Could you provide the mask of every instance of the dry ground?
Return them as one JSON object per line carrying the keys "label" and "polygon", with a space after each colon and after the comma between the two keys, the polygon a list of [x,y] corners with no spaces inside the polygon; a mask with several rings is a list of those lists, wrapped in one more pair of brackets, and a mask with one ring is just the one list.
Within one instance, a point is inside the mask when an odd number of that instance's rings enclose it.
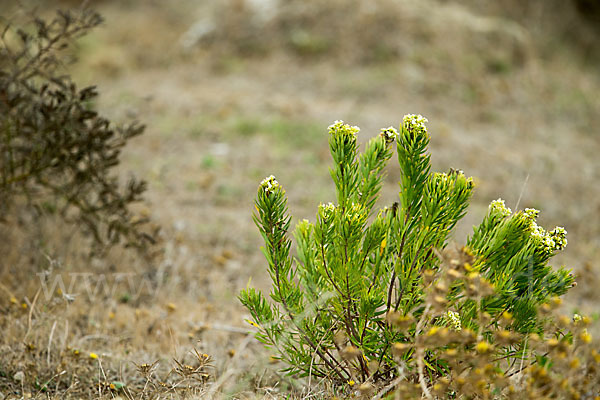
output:
{"label": "dry ground", "polygon": [[[122,174],[133,173],[149,181],[148,208],[163,230],[164,255],[147,262],[122,249],[115,249],[107,259],[86,259],[85,240],[56,220],[2,231],[10,235],[2,246],[0,298],[2,338],[0,342],[0,391],[5,397],[108,398],[128,395],[96,384],[123,381],[136,399],[151,391],[134,364],[158,362],[157,377],[175,382],[173,358],[193,365],[192,348],[213,357],[207,384],[183,382],[180,389],[164,395],[188,394],[249,398],[291,393],[309,397],[301,382],[280,376],[267,351],[248,335],[247,315],[235,297],[248,283],[265,290],[270,286],[259,248],[261,239],[251,220],[256,186],[265,175],[274,174],[287,190],[294,219],[313,218],[318,203],[334,199],[329,175],[326,127],[337,118],[361,127],[362,142],[389,125],[397,126],[405,113],[420,113],[429,118],[434,169],[461,168],[479,182],[470,211],[454,237],[459,244],[485,213],[488,202],[502,196],[512,208],[540,207],[542,226],[564,225],[569,233],[569,247],[555,259],[584,275],[569,297],[567,312],[596,313],[599,296],[595,288],[600,259],[600,95],[600,74],[594,48],[577,42],[578,34],[564,34],[579,22],[574,11],[559,14],[541,0],[515,11],[513,2],[487,8],[470,1],[375,1],[378,7],[391,7],[403,27],[386,38],[387,49],[369,54],[370,39],[353,26],[339,28],[323,54],[319,38],[302,36],[287,49],[278,25],[259,27],[242,24],[253,11],[239,7],[244,1],[217,2],[159,1],[98,2],[97,7],[106,18],[106,24],[79,42],[79,63],[68,68],[80,85],[97,84],[102,96],[97,108],[118,122],[135,118],[147,124],[146,134],[134,140],[123,155]],[[75,279],[74,287],[44,295],[38,273],[45,271],[53,278]],[[398,172],[392,162],[381,205],[396,200]],[[219,24],[210,40],[192,34],[194,24],[211,18]],[[246,53],[240,41],[269,45]],[[103,275],[114,292],[93,289]],[[371,33],[378,25],[359,16],[347,23],[365,23]],[[132,274],[133,280],[117,281],[122,273]],[[75,294],[73,302],[63,295]]]}

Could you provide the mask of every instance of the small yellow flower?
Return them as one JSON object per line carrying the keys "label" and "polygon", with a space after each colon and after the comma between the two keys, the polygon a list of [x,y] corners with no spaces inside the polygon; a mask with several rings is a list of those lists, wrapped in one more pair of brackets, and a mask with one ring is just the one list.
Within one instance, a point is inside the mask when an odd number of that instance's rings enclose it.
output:
{"label": "small yellow flower", "polygon": [[565,315],[560,315],[558,319],[559,323],[564,326],[569,326],[571,323],[572,319],[568,317]]}
{"label": "small yellow flower", "polygon": [[439,331],[439,327],[435,326],[431,328],[430,328],[428,332],[427,331],[427,336],[434,336]]}
{"label": "small yellow flower", "polygon": [[591,343],[592,339],[591,333],[590,335],[587,331],[587,330],[584,329],[582,333],[580,334],[580,338],[582,341],[583,342],[587,344]]}
{"label": "small yellow flower", "polygon": [[596,363],[600,363],[600,352],[599,354],[596,350],[592,350],[591,354],[594,359],[594,360]]}
{"label": "small yellow flower", "polygon": [[347,382],[349,386],[353,386],[355,385],[355,381],[353,380],[348,380]]}
{"label": "small yellow flower", "polygon": [[455,269],[449,269],[446,274],[452,278],[454,280],[462,278],[462,273]]}
{"label": "small yellow flower", "polygon": [[540,308],[540,312],[541,311],[546,314],[550,313],[552,309],[550,305],[548,303],[544,303]]}
{"label": "small yellow flower", "polygon": [[576,357],[572,359],[569,364],[570,368],[575,369],[579,367],[580,366],[580,362],[579,358]]}
{"label": "small yellow flower", "polygon": [[557,296],[556,296],[551,299],[551,303],[555,306],[559,306],[562,305],[562,299]]}
{"label": "small yellow flower", "polygon": [[477,278],[478,276],[479,278],[479,273],[475,271],[471,272],[470,271],[467,275],[467,277],[469,280],[473,280]]}
{"label": "small yellow flower", "polygon": [[533,342],[537,342],[541,340],[541,338],[537,333],[533,333],[529,335],[529,340]]}
{"label": "small yellow flower", "polygon": [[10,299],[10,302],[13,304],[17,304],[17,300],[13,295]]}
{"label": "small yellow flower", "polygon": [[98,355],[95,353],[91,352],[89,355],[90,358],[93,359],[98,359]]}
{"label": "small yellow flower", "polygon": [[446,355],[452,357],[456,356],[458,353],[457,349],[453,348],[450,348],[445,351]]}
{"label": "small yellow flower", "polygon": [[475,347],[476,351],[481,354],[486,353],[491,350],[492,346],[491,344],[485,341],[480,341]]}

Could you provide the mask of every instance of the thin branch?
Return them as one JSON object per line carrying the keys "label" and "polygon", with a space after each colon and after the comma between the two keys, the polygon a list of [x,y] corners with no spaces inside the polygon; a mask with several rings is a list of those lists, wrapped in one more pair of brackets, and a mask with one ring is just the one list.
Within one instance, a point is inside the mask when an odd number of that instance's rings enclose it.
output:
{"label": "thin branch", "polygon": [[[281,296],[282,290],[280,278],[280,268],[277,257],[273,257],[274,268],[276,277],[276,282],[280,295],[281,302],[288,316],[306,341],[328,366],[330,368],[343,380],[347,379],[342,374],[331,362],[325,355],[323,352],[312,340],[306,333],[302,327],[298,324],[289,307],[285,298]],[[336,359],[328,353],[327,349],[324,350],[336,363],[341,370],[351,376]],[[270,227],[268,236],[270,237],[274,227]]]}

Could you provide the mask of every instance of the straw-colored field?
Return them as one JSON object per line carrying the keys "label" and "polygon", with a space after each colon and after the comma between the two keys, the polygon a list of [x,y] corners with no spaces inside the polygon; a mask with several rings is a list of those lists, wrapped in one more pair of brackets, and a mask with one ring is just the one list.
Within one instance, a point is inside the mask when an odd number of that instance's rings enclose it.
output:
{"label": "straw-colored field", "polygon": [[[149,181],[145,207],[161,227],[162,254],[148,261],[127,250],[116,248],[104,259],[87,259],[87,241],[72,227],[50,217],[43,222],[0,225],[0,398],[125,398],[125,394],[97,384],[123,382],[138,399],[151,392],[136,364],[158,362],[155,373],[163,379],[176,380],[176,362],[194,364],[193,348],[212,357],[207,381],[162,394],[245,398],[328,395],[303,391],[303,382],[277,373],[281,365],[270,361],[270,352],[252,337],[247,313],[237,299],[239,290],[249,285],[268,291],[270,283],[259,247],[261,238],[251,218],[256,187],[264,177],[273,173],[286,190],[293,219],[314,218],[318,203],[334,200],[334,189],[328,170],[327,126],[336,119],[360,126],[362,143],[385,127],[398,125],[406,113],[422,114],[428,118],[434,169],[460,168],[476,179],[477,186],[470,210],[454,236],[460,244],[486,212],[489,201],[502,197],[512,209],[541,208],[540,224],[549,228],[562,224],[569,231],[569,245],[553,262],[568,265],[579,275],[578,285],[567,297],[565,312],[579,311],[598,317],[600,252],[600,86],[598,36],[568,2],[538,0],[527,3],[505,1],[493,6],[474,1],[376,0],[368,6],[358,1],[294,1],[283,7],[284,1],[107,1],[89,2],[106,18],[103,26],[81,39],[73,51],[79,62],[65,67],[81,86],[97,84],[101,96],[96,109],[116,122],[142,121],[148,128],[124,150],[119,170],[123,177],[133,174]],[[397,200],[399,171],[392,161],[379,205],[388,205]],[[78,7],[75,1],[38,3],[41,15],[50,15],[57,7]],[[0,5],[2,17],[22,17],[17,7]],[[61,291],[48,288],[59,278],[67,285]],[[49,283],[43,286],[39,273],[49,271]]]}

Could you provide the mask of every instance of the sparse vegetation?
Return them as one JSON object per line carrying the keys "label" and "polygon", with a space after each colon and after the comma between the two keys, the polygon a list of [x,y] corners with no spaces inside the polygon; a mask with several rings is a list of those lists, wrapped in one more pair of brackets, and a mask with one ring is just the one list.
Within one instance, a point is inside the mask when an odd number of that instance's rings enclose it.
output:
{"label": "sparse vegetation", "polygon": [[[547,0],[488,2],[468,0],[371,1],[221,0],[166,2],[150,1],[0,0],[0,86],[21,94],[20,102],[9,103],[0,91],[0,121],[27,127],[27,135],[6,149],[0,140],[0,173],[16,177],[3,158],[10,153],[26,173],[34,163],[48,187],[33,178],[0,184],[0,399],[207,399],[460,398],[591,398],[598,395],[598,259],[598,168],[594,168],[600,144],[595,138],[600,121],[597,30],[591,14],[577,14],[576,1]],[[396,312],[376,316],[366,333],[387,332],[389,338],[371,336],[364,357],[385,354],[381,364],[369,363],[364,378],[352,332],[340,328],[329,351],[352,376],[345,381],[330,374],[317,355],[311,354],[323,377],[290,367],[283,354],[255,339],[257,319],[238,301],[240,290],[254,287],[272,307],[281,305],[266,295],[272,284],[251,216],[258,182],[272,172],[285,187],[291,226],[318,226],[313,214],[320,201],[335,203],[335,219],[345,220],[327,169],[331,161],[324,127],[337,117],[362,126],[355,143],[366,143],[381,125],[397,124],[401,109],[430,115],[431,170],[444,172],[457,165],[474,176],[468,211],[430,261],[431,274],[413,275],[414,305],[405,322],[401,317],[412,301],[401,302]],[[546,264],[571,266],[578,285],[559,298],[537,299],[535,322],[520,329],[519,305],[508,301],[514,312],[500,313],[492,303],[478,303],[489,313],[468,313],[478,297],[511,300],[512,279],[489,288],[501,259],[485,270],[485,257],[468,245],[498,194],[515,212],[502,219],[506,229],[533,207],[544,210],[535,223],[549,228],[562,223],[569,232],[569,246],[536,266],[552,277],[560,268],[545,269]],[[385,223],[402,207],[395,182],[402,181],[402,172],[393,156],[381,172],[379,195],[365,224],[371,234],[380,209]],[[68,25],[72,35],[62,36],[67,47],[51,47],[28,86],[8,78],[49,43],[39,29],[54,38]],[[59,153],[89,154],[97,163],[74,163],[75,155],[61,169],[51,161]],[[87,201],[100,241],[82,218],[87,214],[65,196],[77,194]],[[145,178],[133,202],[127,202],[130,176]],[[109,204],[98,202],[102,181],[116,191]],[[102,169],[94,183],[72,186],[95,168]],[[73,145],[78,137],[86,143],[97,136],[87,153]],[[124,247],[149,245],[147,234],[160,241],[141,252]],[[388,269],[394,244],[387,241],[383,249]],[[49,148],[34,155],[24,139]],[[293,324],[283,340],[301,338]],[[301,256],[290,232],[290,255]],[[153,223],[146,224],[149,215],[162,229],[157,238]],[[29,52],[15,64],[13,57],[27,47]],[[362,145],[356,160],[366,156],[368,145]],[[380,340],[391,347],[377,353]],[[129,229],[110,231],[114,222]],[[436,300],[445,297],[445,314]],[[395,153],[399,141],[384,148]],[[326,327],[317,317],[314,328]]]}

